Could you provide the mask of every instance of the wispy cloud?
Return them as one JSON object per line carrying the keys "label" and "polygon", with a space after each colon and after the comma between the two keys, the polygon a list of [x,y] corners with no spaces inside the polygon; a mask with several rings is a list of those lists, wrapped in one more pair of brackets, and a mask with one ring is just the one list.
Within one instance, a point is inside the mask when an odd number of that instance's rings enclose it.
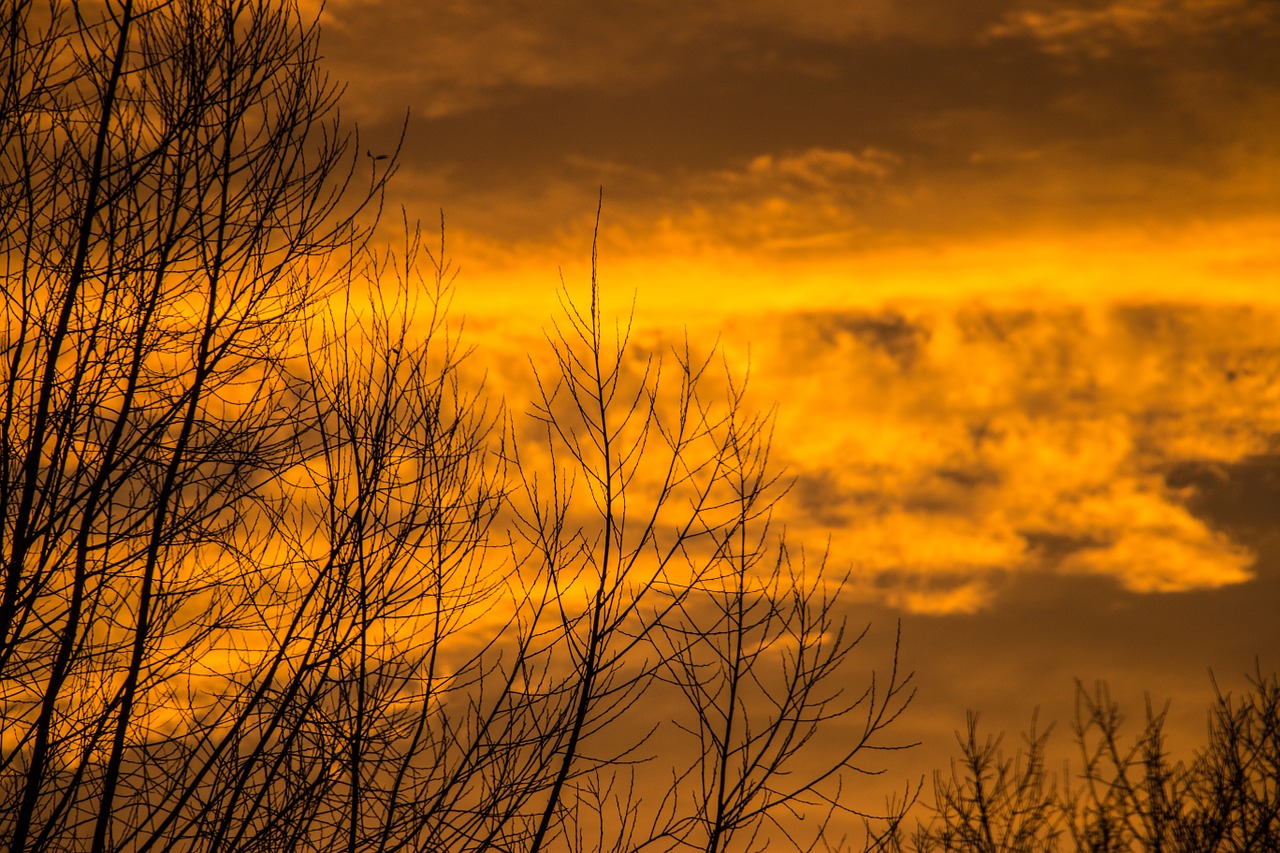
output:
{"label": "wispy cloud", "polygon": [[1274,5],[1256,0],[1114,0],[1108,4],[1041,3],[1007,12],[1000,21],[989,28],[986,35],[993,38],[1024,38],[1034,40],[1045,52],[1063,55],[1082,54],[1103,58],[1126,48],[1158,45],[1173,37],[1196,36],[1280,23],[1280,13]]}
{"label": "wispy cloud", "polygon": [[838,190],[850,178],[884,178],[903,161],[890,151],[869,147],[858,152],[813,148],[799,154],[778,156],[763,154],[751,160],[742,177],[750,180],[762,182],[770,188],[777,187],[780,182],[798,183],[809,189],[824,191]]}
{"label": "wispy cloud", "polygon": [[697,3],[668,0],[603,5],[582,0],[548,0],[535,4],[507,0],[479,3],[456,0],[419,4],[371,0],[328,0],[322,16],[330,42],[350,66],[352,82],[360,89],[359,107],[369,109],[397,103],[397,96],[413,92],[415,113],[433,118],[492,106],[522,90],[579,88],[616,93],[673,79],[694,79],[716,68],[752,72],[771,66],[831,74],[834,66],[793,51],[779,50],[780,45],[850,48],[872,39],[904,38],[933,44],[968,40],[992,7],[998,8],[1004,0],[940,5],[929,0],[811,0],[802,4],[780,0],[713,0]]}

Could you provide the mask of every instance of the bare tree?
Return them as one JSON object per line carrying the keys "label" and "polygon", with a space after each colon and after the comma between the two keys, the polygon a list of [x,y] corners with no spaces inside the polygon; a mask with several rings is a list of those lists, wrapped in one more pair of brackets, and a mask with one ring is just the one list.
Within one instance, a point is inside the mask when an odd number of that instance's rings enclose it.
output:
{"label": "bare tree", "polygon": [[[395,160],[368,158],[337,118],[338,92],[318,67],[316,25],[279,0],[16,0],[4,6],[0,78],[0,250],[4,266],[3,409],[0,419],[0,792],[0,836],[12,851],[74,850],[749,849],[783,837],[832,844],[831,815],[860,811],[841,792],[845,774],[863,772],[908,698],[908,676],[868,677],[853,656],[862,634],[846,627],[838,582],[773,528],[770,509],[785,491],[769,467],[769,418],[750,416],[740,387],[715,372],[714,349],[636,347],[623,323],[610,335],[594,273],[587,305],[570,300],[539,373],[531,420],[486,407],[484,390],[463,380],[468,352],[446,320],[454,276],[444,253],[406,221],[403,247],[377,250],[369,240]],[[817,748],[825,731],[848,737],[840,749]]]}
{"label": "bare tree", "polygon": [[1045,749],[1050,732],[1037,730],[1034,720],[1014,755],[1008,755],[1002,750],[1001,737],[979,738],[977,714],[969,713],[965,737],[958,738],[963,758],[952,764],[949,776],[934,775],[933,819],[917,828],[912,842],[917,850],[961,850],[988,853],[1015,853],[1054,850],[1063,834],[1063,816],[1056,800],[1056,783],[1045,770]]}
{"label": "bare tree", "polygon": [[4,683],[3,798],[14,805],[0,820],[14,851],[86,846],[94,850],[132,846],[183,831],[180,815],[226,755],[241,721],[192,681],[213,655],[236,645],[241,613],[259,593],[245,568],[266,545],[253,537],[278,475],[304,454],[286,358],[302,328],[296,321],[324,291],[325,270],[337,247],[361,244],[355,217],[380,195],[383,175],[356,189],[354,148],[335,123],[336,92],[315,65],[316,32],[284,4],[264,2],[19,2],[6,4],[3,127],[4,397],[0,426],[3,587],[0,591],[0,669]]}
{"label": "bare tree", "polygon": [[[520,475],[518,521],[555,606],[539,611],[547,626],[534,632],[548,638],[546,673],[568,706],[558,712],[568,723],[549,743],[555,772],[540,809],[531,816],[533,850],[555,839],[568,846],[589,849],[665,847],[717,850],[798,839],[814,826],[814,841],[838,842],[824,831],[832,809],[851,809],[840,797],[842,779],[878,750],[893,747],[882,736],[909,699],[909,678],[894,665],[886,680],[849,693],[865,674],[856,670],[853,653],[863,635],[849,632],[839,600],[841,581],[824,579],[825,562],[809,569],[770,525],[772,508],[785,492],[769,464],[770,418],[749,415],[742,387],[713,373],[714,348],[700,358],[688,342],[664,355],[632,346],[628,318],[606,325],[594,262],[590,305],[579,308],[566,298],[566,321],[550,339],[558,369],[551,380],[541,376],[536,411],[549,467],[512,460]],[[815,737],[852,720],[857,723],[835,750]],[[666,715],[655,719],[650,696],[661,696]]]}
{"label": "bare tree", "polygon": [[[828,837],[832,815],[869,816],[842,796],[846,773],[878,775],[880,768],[865,762],[879,751],[902,748],[882,737],[910,699],[910,679],[899,674],[896,660],[883,682],[872,673],[863,687],[851,668],[852,656],[868,629],[852,633],[839,602],[844,579],[829,577],[826,555],[815,567],[789,549],[784,534],[773,530],[772,511],[780,492],[778,478],[770,471],[768,419],[742,420],[746,409],[742,391],[729,382],[729,414],[725,429],[726,479],[734,514],[720,529],[705,531],[713,537],[715,561],[690,594],[679,597],[677,617],[662,624],[664,677],[680,689],[688,710],[672,720],[689,738],[691,762],[677,766],[665,806],[673,819],[668,831],[690,846],[711,851],[834,843],[839,837]],[[839,742],[830,736],[829,728],[843,724]]]}
{"label": "bare tree", "polygon": [[1263,676],[1259,667],[1250,678],[1249,689],[1239,697],[1217,690],[1208,715],[1207,740],[1187,761],[1175,761],[1166,749],[1164,733],[1168,704],[1157,710],[1148,698],[1141,729],[1134,737],[1125,734],[1125,716],[1104,683],[1090,691],[1078,683],[1076,717],[1072,728],[1079,766],[1066,768],[1061,779],[1044,771],[1049,734],[1032,728],[1013,757],[999,751],[999,738],[978,740],[976,716],[970,714],[968,736],[960,740],[963,760],[953,765],[950,778],[936,777],[931,811],[908,840],[901,822],[885,833],[883,847],[890,850],[1023,851],[1070,849],[1094,851],[1260,851],[1276,849],[1280,841],[1280,688],[1275,675]]}

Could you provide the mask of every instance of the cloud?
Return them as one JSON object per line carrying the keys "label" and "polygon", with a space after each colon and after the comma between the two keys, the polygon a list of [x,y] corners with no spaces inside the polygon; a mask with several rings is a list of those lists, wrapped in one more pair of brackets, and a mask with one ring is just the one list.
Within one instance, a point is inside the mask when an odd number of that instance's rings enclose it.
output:
{"label": "cloud", "polygon": [[[604,286],[624,301],[638,291],[649,323],[696,327],[756,341],[757,384],[786,406],[779,432],[801,486],[793,524],[820,537],[829,523],[841,552],[892,587],[869,582],[868,592],[922,613],[986,606],[1008,573],[1045,572],[1100,577],[1146,593],[1238,583],[1250,575],[1251,554],[1195,510],[1163,473],[1186,462],[1229,464],[1265,450],[1267,430],[1280,431],[1280,416],[1255,361],[1268,362],[1277,255],[1275,105],[1269,34],[1280,7],[1251,0],[1108,0],[1066,3],[725,0],[690,5],[663,0],[603,7],[582,1],[409,4],[331,0],[329,35],[354,69],[356,110],[408,103],[424,121],[412,129],[406,172],[415,202],[448,207],[450,248],[465,264],[458,309],[492,320],[485,334],[547,317],[561,266],[570,282],[588,281],[597,187],[607,185],[599,248]],[[1271,306],[1234,316],[1222,302]],[[1105,54],[1114,61],[1061,63]]]}
{"label": "cloud", "polygon": [[[1280,149],[1268,120],[1280,103],[1274,76],[1265,74],[1277,40],[1241,24],[1266,3],[1153,0],[1011,4],[1009,0],[785,3],[772,0],[591,4],[581,1],[410,4],[335,0],[327,7],[324,49],[338,78],[352,81],[343,108],[361,121],[362,134],[397,138],[406,110],[410,117],[395,200],[415,209],[445,207],[455,223],[468,217],[496,239],[547,242],[594,215],[596,188],[608,190],[605,223],[624,224],[638,244],[682,232],[693,242],[784,253],[835,252],[914,235],[1008,234],[1012,229],[1196,219],[1274,209]],[[1062,62],[1041,52],[1095,44],[1117,51],[1115,62]],[[1231,33],[1225,38],[1187,50],[1186,33]],[[930,14],[956,21],[930,29]]]}
{"label": "cloud", "polygon": [[1192,36],[1197,37],[1280,23],[1280,15],[1274,6],[1254,0],[1115,0],[1104,5],[1086,4],[1042,3],[1008,12],[986,32],[989,38],[1030,39],[1047,53],[1062,55],[1082,54],[1101,59],[1127,47],[1159,45],[1175,37]]}
{"label": "cloud", "polygon": [[685,210],[676,209],[668,227],[691,233],[712,231],[715,241],[767,251],[823,250],[848,245],[859,230],[865,230],[865,209],[883,197],[904,161],[898,154],[871,145],[857,151],[818,147],[796,152],[762,153],[730,169],[689,176],[685,182]]}
{"label": "cloud", "polygon": [[761,155],[751,160],[746,169],[746,177],[764,182],[771,187],[776,187],[780,181],[799,184],[808,189],[823,191],[838,190],[849,178],[885,178],[897,166],[901,164],[901,158],[891,152],[869,147],[859,152],[813,148],[800,154],[788,156]]}
{"label": "cloud", "polygon": [[968,34],[974,26],[1004,4],[998,0],[971,0],[965,3],[939,3],[934,0],[808,0],[800,4],[788,0],[716,0],[715,5],[722,23],[750,24],[821,42],[841,42],[856,38],[887,38],[904,36],[931,41],[950,41]]}
{"label": "cloud", "polygon": [[432,118],[485,108],[512,98],[521,90],[578,89],[617,93],[674,79],[698,79],[717,69],[753,74],[763,68],[782,66],[818,75],[832,73],[832,63],[786,47],[847,47],[869,41],[898,38],[932,43],[965,40],[1001,1],[942,5],[930,0],[816,0],[799,4],[782,0],[714,0],[698,3],[663,0],[603,5],[582,0],[549,0],[535,4],[506,0],[479,3],[453,0],[423,4],[390,3],[385,0],[329,0],[322,14],[327,43],[358,91],[353,99],[367,109],[396,106],[404,95],[412,95],[414,113]]}
{"label": "cloud", "polygon": [[[1115,594],[1152,595],[1228,588],[1255,580],[1258,545],[1239,530],[1255,522],[1258,506],[1272,506],[1280,463],[1269,463],[1280,428],[1280,399],[1273,393],[1280,370],[1280,306],[1239,251],[1260,241],[1191,239],[1201,257],[1165,234],[1166,258],[1155,264],[1152,249],[1135,246],[1132,265],[1084,244],[1038,259],[1022,250],[995,247],[970,270],[938,267],[917,275],[900,267],[882,272],[902,289],[882,292],[857,259],[808,282],[779,271],[771,291],[739,271],[647,261],[632,271],[603,254],[599,273],[614,310],[626,312],[634,284],[639,302],[636,338],[650,352],[679,343],[684,328],[701,347],[718,339],[733,370],[751,375],[750,403],[779,406],[773,455],[796,481],[778,516],[797,544],[830,548],[835,569],[853,568],[853,597],[915,614],[972,613],[995,606],[1017,578],[1090,578]],[[491,308],[470,324],[488,364],[521,364],[525,352],[539,352],[537,329],[555,309],[527,305],[532,293],[554,294],[554,275],[543,273],[543,282],[476,282]],[[1042,289],[979,292],[1013,273],[1044,281]],[[489,380],[512,401],[527,399],[529,389],[498,371]],[[570,288],[584,288],[590,273],[579,265],[565,271]],[[1233,290],[1223,271],[1235,265],[1243,289]],[[1093,280],[1093,265],[1112,277]]]}
{"label": "cloud", "polygon": [[992,604],[1009,574],[1098,575],[1133,593],[1163,593],[1210,589],[1246,582],[1254,576],[1255,553],[1229,535],[1223,521],[1198,510],[1171,472],[1189,464],[1234,463],[1266,448],[1280,429],[1280,405],[1263,382],[1240,388],[1242,361],[1280,367],[1280,348],[1269,341],[1280,314],[1272,310],[1151,304],[997,308],[965,303],[903,311],[787,316],[765,342],[766,325],[756,325],[757,393],[785,400],[775,440],[799,482],[786,521],[802,540],[831,531],[833,551],[850,559],[860,579],[859,594],[917,613],[970,612]]}
{"label": "cloud", "polygon": [[685,66],[688,55],[676,21],[634,8],[616,7],[604,15],[596,5],[570,0],[549,4],[448,2],[425,4],[387,4],[376,0],[347,0],[329,4],[325,17],[327,40],[336,45],[340,69],[355,88],[351,102],[370,112],[409,105],[415,116],[438,118],[501,103],[520,91],[571,88],[618,91],[667,78]]}

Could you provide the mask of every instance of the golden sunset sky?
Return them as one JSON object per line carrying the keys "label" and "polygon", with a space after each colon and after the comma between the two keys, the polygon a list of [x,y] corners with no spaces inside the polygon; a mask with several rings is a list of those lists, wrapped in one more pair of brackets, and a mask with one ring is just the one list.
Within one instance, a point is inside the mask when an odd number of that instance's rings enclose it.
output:
{"label": "golden sunset sky", "polygon": [[920,696],[902,733],[926,739],[928,766],[947,753],[966,707],[981,708],[994,725],[1023,725],[1037,704],[1046,718],[1069,713],[1073,679],[1109,678],[1137,717],[1143,688],[1174,699],[1173,721],[1188,733],[1202,730],[1211,667],[1229,687],[1254,663],[1275,668],[1280,639],[1280,177],[1280,4],[1267,0],[434,0],[329,0],[322,15],[327,68],[347,85],[343,112],[361,126],[361,147],[380,154],[407,128],[391,203],[430,223],[444,210],[448,253],[461,270],[455,307],[495,387],[519,410],[520,369],[555,312],[558,281],[586,291],[598,192],[604,187],[598,258],[607,300],[624,312],[635,297],[638,339],[720,341],[733,365],[751,368],[752,399],[778,408],[775,454],[796,481],[783,515],[791,533],[854,571],[853,613],[887,632],[902,617],[905,663],[918,672]]}

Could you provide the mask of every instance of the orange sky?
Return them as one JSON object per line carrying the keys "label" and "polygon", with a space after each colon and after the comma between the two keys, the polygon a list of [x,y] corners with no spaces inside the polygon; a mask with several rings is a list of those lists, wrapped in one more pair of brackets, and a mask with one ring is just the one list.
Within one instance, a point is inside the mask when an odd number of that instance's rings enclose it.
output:
{"label": "orange sky", "polygon": [[861,604],[882,622],[902,615],[909,663],[921,672],[919,730],[931,736],[959,725],[965,705],[981,705],[1017,725],[1038,702],[1055,711],[1069,703],[1072,677],[1109,677],[1182,698],[1186,720],[1198,720],[1210,666],[1230,678],[1280,647],[1280,552],[1271,521],[1280,493],[1280,5],[1256,0],[637,0],[628,3],[329,0],[324,14],[326,52],[335,75],[350,82],[343,109],[361,123],[361,146],[385,151],[409,121],[393,201],[429,222],[443,208],[450,254],[461,269],[457,304],[496,388],[521,395],[519,371],[555,307],[560,270],[570,287],[586,288],[598,190],[605,188],[599,251],[605,293],[624,309],[635,294],[641,339],[657,347],[684,334],[721,342],[735,365],[751,364],[755,400],[779,404],[777,448],[796,483],[786,521],[807,540],[831,539],[836,560],[854,567]]}

